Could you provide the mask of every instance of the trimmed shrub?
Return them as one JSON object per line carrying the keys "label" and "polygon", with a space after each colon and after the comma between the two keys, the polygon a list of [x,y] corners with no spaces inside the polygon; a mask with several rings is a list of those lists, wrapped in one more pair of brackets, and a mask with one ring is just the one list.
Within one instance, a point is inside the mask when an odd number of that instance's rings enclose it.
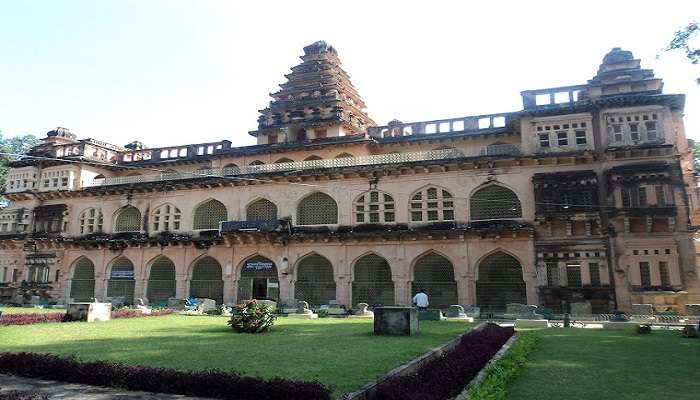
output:
{"label": "trimmed shrub", "polygon": [[66,314],[58,313],[46,313],[44,314],[3,314],[0,318],[0,326],[21,325],[28,325],[40,323],[63,322],[67,321]]}
{"label": "trimmed shrub", "polygon": [[172,369],[137,366],[100,361],[92,362],[81,362],[74,358],[63,358],[49,354],[25,353],[0,353],[0,373],[90,385],[123,388],[129,390],[176,394],[234,400],[330,400],[330,390],[318,382],[293,381],[284,379],[265,379],[243,376],[218,370],[196,371],[179,371]]}
{"label": "trimmed shrub", "polygon": [[391,378],[380,386],[372,398],[386,400],[408,400],[447,399],[458,395],[464,388],[480,371],[514,333],[514,329],[510,327],[503,327],[489,323],[479,329],[471,331],[464,335],[453,349],[445,354],[424,364],[412,375],[402,376]]}
{"label": "trimmed shrub", "polygon": [[228,323],[236,332],[243,333],[260,333],[268,331],[273,325],[276,318],[275,314],[271,310],[267,305],[260,304],[254,299],[247,302],[243,305],[236,305],[231,318]]}
{"label": "trimmed shrub", "polygon": [[537,342],[537,338],[533,332],[521,332],[519,338],[507,352],[504,356],[494,363],[487,369],[485,378],[478,384],[470,388],[467,394],[458,398],[458,400],[507,400],[507,395],[506,386],[519,372],[521,368],[526,362],[528,356],[535,347]]}
{"label": "trimmed shrub", "polygon": [[139,317],[152,317],[168,315],[173,313],[173,311],[168,309],[157,310],[153,310],[150,314],[144,314],[141,310],[135,309],[122,309],[118,310],[112,311],[111,316],[112,319],[136,318]]}

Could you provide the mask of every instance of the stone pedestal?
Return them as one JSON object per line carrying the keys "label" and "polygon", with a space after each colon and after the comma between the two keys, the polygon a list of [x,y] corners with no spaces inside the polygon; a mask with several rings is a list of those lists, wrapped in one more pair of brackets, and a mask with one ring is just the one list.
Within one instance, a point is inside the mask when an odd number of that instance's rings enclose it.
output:
{"label": "stone pedestal", "polygon": [[76,321],[85,321],[89,322],[102,321],[107,321],[111,319],[112,303],[72,303],[68,305],[67,312],[70,316],[71,320]]}
{"label": "stone pedestal", "polygon": [[378,307],[374,309],[374,333],[380,335],[413,335],[418,334],[419,330],[418,313],[418,309],[411,307]]}

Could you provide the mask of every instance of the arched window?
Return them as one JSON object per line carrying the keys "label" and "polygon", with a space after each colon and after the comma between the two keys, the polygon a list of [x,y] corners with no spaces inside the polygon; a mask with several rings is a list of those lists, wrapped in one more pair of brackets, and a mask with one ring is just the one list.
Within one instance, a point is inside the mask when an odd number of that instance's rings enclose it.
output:
{"label": "arched window", "polygon": [[169,258],[162,256],[157,259],[151,266],[150,272],[147,285],[147,297],[150,305],[159,307],[163,307],[167,306],[168,299],[176,296],[176,272],[174,263]]}
{"label": "arched window", "polygon": [[312,155],[304,159],[304,161],[310,161],[321,160],[323,159],[319,156],[316,155]]}
{"label": "arched window", "polygon": [[521,204],[516,194],[510,189],[497,185],[489,185],[475,192],[472,196],[470,202],[471,220],[478,220],[501,219],[516,218],[522,218]]}
{"label": "arched window", "polygon": [[526,288],[520,263],[512,256],[503,252],[497,252],[486,257],[479,263],[478,270],[478,279],[476,283],[476,292],[477,304],[483,311],[502,312],[506,310],[506,305],[510,303],[526,304]]}
{"label": "arched window", "polygon": [[390,267],[387,261],[383,258],[374,254],[369,254],[356,261],[354,268],[354,278],[352,284],[352,300],[353,306],[360,302],[366,303],[372,306],[379,305],[394,305],[394,285]]}
{"label": "arched window", "polygon": [[285,163],[294,162],[294,161],[288,158],[284,157],[279,159],[274,163]]}
{"label": "arched window", "polygon": [[224,176],[229,176],[236,175],[240,173],[240,169],[239,166],[233,163],[231,163],[224,166],[222,172]]}
{"label": "arched window", "polygon": [[342,158],[355,157],[351,154],[346,152],[342,152],[344,153],[341,153],[334,157],[337,159],[338,158]]}
{"label": "arched window", "polygon": [[337,224],[338,218],[338,210],[337,203],[329,195],[320,192],[316,192],[304,198],[299,204],[297,211],[297,225],[304,225]]}
{"label": "arched window", "polygon": [[388,194],[375,190],[364,192],[364,193],[357,198],[354,203],[355,219],[356,223],[391,223],[395,222],[395,206],[393,197]]}
{"label": "arched window", "polygon": [[141,214],[139,210],[135,207],[131,206],[126,206],[119,211],[116,218],[115,223],[115,232],[141,232]]}
{"label": "arched window", "polygon": [[256,160],[252,162],[248,165],[254,166],[258,165],[262,165],[266,164],[264,162],[259,160]]}
{"label": "arched window", "polygon": [[221,202],[211,199],[201,204],[195,209],[193,229],[198,230],[205,230],[218,229],[221,221],[227,221],[227,209]]}
{"label": "arched window", "polygon": [[101,209],[97,208],[88,208],[81,213],[79,218],[80,226],[80,234],[89,234],[93,233],[102,232],[103,222],[103,215]]}
{"label": "arched window", "polygon": [[134,274],[134,267],[132,262],[126,257],[121,257],[113,262],[108,280],[107,293],[107,297],[124,297],[125,304],[133,304],[135,283]]}
{"label": "arched window", "polygon": [[438,221],[449,221],[454,220],[454,203],[452,194],[446,190],[435,187],[426,187],[414,193],[411,198],[410,203],[411,222]]}
{"label": "arched window", "polygon": [[204,257],[196,262],[193,266],[191,282],[190,283],[190,296],[198,298],[207,298],[215,300],[219,304],[223,303],[223,291],[222,268],[218,261],[211,257]]}
{"label": "arched window", "polygon": [[267,299],[279,301],[279,283],[276,265],[273,261],[263,256],[257,255],[245,261],[242,266],[238,288],[238,303],[250,299]]}
{"label": "arched window", "polygon": [[315,308],[325,304],[329,304],[329,300],[336,299],[336,287],[334,279],[333,267],[330,261],[324,257],[317,254],[313,254],[302,259],[298,264],[297,279],[295,286],[295,297],[300,300],[308,302],[310,306]]}
{"label": "arched window", "polygon": [[246,209],[246,220],[251,221],[262,221],[277,220],[277,206],[269,200],[265,199],[260,199],[248,205]]}
{"label": "arched window", "polygon": [[180,229],[181,211],[176,207],[170,204],[165,204],[156,208],[152,213],[152,227],[154,232],[169,231],[176,231]]}
{"label": "arched window", "polygon": [[82,257],[74,262],[73,267],[73,273],[71,283],[70,297],[74,299],[77,302],[91,302],[95,295],[95,285],[94,264],[89,259]]}
{"label": "arched window", "polygon": [[138,172],[131,172],[126,175],[126,176],[130,177],[141,176],[142,174]]}
{"label": "arched window", "polygon": [[446,258],[438,254],[433,253],[429,253],[417,260],[414,267],[414,279],[412,283],[412,291],[414,296],[420,290],[424,290],[429,298],[430,306],[434,308],[446,308],[454,304],[458,304],[457,285],[454,276],[454,269],[452,263]]}

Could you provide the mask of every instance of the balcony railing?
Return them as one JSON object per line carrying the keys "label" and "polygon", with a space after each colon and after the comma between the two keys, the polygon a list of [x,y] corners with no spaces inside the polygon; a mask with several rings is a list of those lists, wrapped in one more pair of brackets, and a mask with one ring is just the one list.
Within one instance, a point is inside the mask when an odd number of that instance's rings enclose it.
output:
{"label": "balcony railing", "polygon": [[145,183],[192,179],[206,177],[230,177],[263,174],[306,171],[389,164],[402,164],[414,162],[451,159],[465,157],[460,150],[452,148],[409,153],[398,153],[364,156],[281,163],[233,167],[218,169],[202,169],[191,172],[165,172],[160,174],[102,178],[96,179],[86,186],[93,187]]}

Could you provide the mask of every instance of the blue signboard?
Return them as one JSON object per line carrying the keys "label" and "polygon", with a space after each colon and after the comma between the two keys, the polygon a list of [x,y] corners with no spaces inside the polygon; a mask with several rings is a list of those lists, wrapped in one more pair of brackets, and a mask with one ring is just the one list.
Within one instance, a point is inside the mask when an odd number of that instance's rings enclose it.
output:
{"label": "blue signboard", "polygon": [[245,264],[245,269],[249,271],[262,271],[260,270],[268,271],[273,269],[274,267],[274,263],[270,261],[250,261]]}
{"label": "blue signboard", "polygon": [[112,270],[110,278],[113,279],[134,279],[134,271],[124,270],[125,271]]}

